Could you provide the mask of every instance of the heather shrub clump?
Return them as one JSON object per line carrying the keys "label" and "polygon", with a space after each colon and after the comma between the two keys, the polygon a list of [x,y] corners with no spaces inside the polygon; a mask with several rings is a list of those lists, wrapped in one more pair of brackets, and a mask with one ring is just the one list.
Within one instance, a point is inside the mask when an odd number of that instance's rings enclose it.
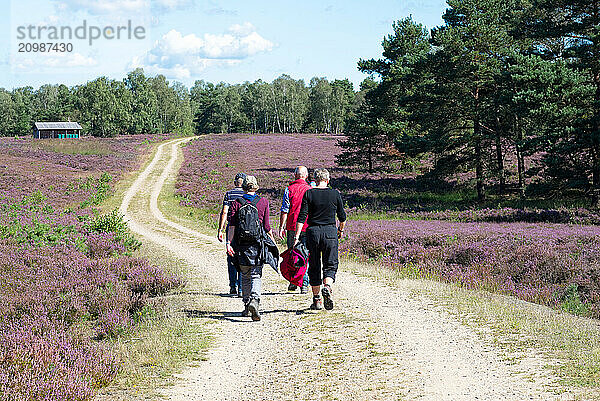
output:
{"label": "heather shrub clump", "polygon": [[[473,206],[475,193],[463,185],[466,180],[459,174],[447,181],[419,175],[422,171],[413,167],[405,171],[380,172],[369,174],[338,167],[335,158],[340,152],[337,142],[341,137],[308,134],[286,135],[254,135],[232,134],[225,136],[203,137],[185,146],[183,150],[185,158],[176,183],[176,191],[184,205],[213,210],[219,206],[224,192],[230,188],[235,174],[241,171],[257,176],[260,187],[259,194],[268,198],[272,205],[280,205],[284,189],[293,178],[293,168],[298,165],[304,165],[311,169],[322,167],[329,169],[332,175],[331,186],[341,191],[349,211],[356,215],[378,213],[394,219],[441,220],[468,222],[539,222],[600,225],[600,214],[596,211],[580,208],[559,208],[555,209],[498,207]],[[426,168],[428,163],[423,161],[420,168]]]}
{"label": "heather shrub clump", "polygon": [[582,226],[551,224],[509,223],[502,224],[486,223],[456,223],[444,221],[387,221],[376,220],[372,221],[352,221],[349,227],[349,236],[341,245],[342,252],[362,258],[379,260],[400,271],[408,268],[412,273],[417,265],[421,276],[432,277],[459,284],[467,288],[488,290],[515,296],[521,299],[563,309],[581,314],[600,317],[600,228],[593,226]]}
{"label": "heather shrub clump", "polygon": [[[59,143],[3,138],[0,145],[0,289],[0,401],[43,400],[90,400],[99,388],[108,385],[119,371],[120,361],[112,352],[109,339],[132,332],[141,317],[153,314],[151,298],[160,296],[184,283],[145,260],[133,257],[131,253],[141,245],[129,232],[126,224],[116,210],[103,216],[89,208],[104,200],[109,195],[113,177],[137,166],[139,153],[147,149],[152,138],[135,137],[119,140],[86,139],[66,149],[75,153],[60,153],[64,146]],[[99,153],[88,151],[97,145],[107,150]],[[31,164],[37,166],[37,171],[31,172]],[[87,150],[81,153],[76,152],[82,146]],[[65,174],[56,174],[57,168]]]}
{"label": "heather shrub clump", "polygon": [[600,214],[591,210],[580,208],[569,208],[563,207],[555,209],[534,209],[530,208],[518,209],[505,207],[507,208],[489,208],[458,210],[420,211],[408,213],[401,213],[394,216],[395,218],[406,219],[431,220],[443,220],[463,222],[496,222],[500,223],[509,222],[552,223],[590,225],[600,225]]}
{"label": "heather shrub clump", "polygon": [[0,348],[0,399],[9,401],[26,400],[41,400],[45,401],[60,400],[90,400],[94,395],[96,389],[107,385],[118,372],[119,362],[104,345],[98,344],[59,328],[48,327],[43,332],[31,330],[30,325],[25,327],[21,324],[29,322],[19,322],[19,324],[1,324],[3,347]]}
{"label": "heather shrub clump", "polygon": [[128,135],[112,138],[96,138],[88,137],[75,140],[54,139],[48,140],[38,140],[30,138],[1,138],[0,146],[0,198],[21,199],[39,191],[53,207],[58,208],[86,202],[83,206],[92,206],[102,200],[107,194],[109,185],[124,173],[139,168],[141,160],[140,155],[150,150],[150,144],[169,138],[163,135]]}
{"label": "heather shrub clump", "polygon": [[[126,223],[116,209],[105,215],[100,215],[91,219],[87,227],[92,233],[98,233],[101,235],[91,235],[87,238],[97,239],[104,239],[104,247],[119,246],[123,248],[122,250],[129,252],[137,250],[142,245],[129,231]],[[101,247],[98,241],[94,244]],[[90,244],[88,240],[88,247]]]}
{"label": "heather shrub clump", "polygon": [[[71,229],[60,241],[42,244],[36,240],[24,241],[21,237],[0,240],[0,342],[4,345],[0,357],[0,394],[19,395],[16,399],[89,399],[96,389],[110,382],[118,370],[118,362],[107,347],[97,341],[128,333],[135,328],[135,317],[147,306],[149,298],[159,296],[182,284],[178,278],[169,275],[146,260],[129,256],[131,248],[113,232],[103,233],[91,231],[74,216],[68,216]],[[49,214],[43,220],[58,225]],[[55,215],[57,220],[61,220],[65,216]],[[45,398],[38,394],[50,394]],[[11,374],[16,369],[19,375]],[[21,222],[20,228],[28,223]]]}

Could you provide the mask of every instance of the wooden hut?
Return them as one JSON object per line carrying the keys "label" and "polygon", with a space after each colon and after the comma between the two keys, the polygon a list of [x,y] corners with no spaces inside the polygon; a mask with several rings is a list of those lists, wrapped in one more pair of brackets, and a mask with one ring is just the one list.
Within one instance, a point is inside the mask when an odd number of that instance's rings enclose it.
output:
{"label": "wooden hut", "polygon": [[80,138],[82,129],[81,125],[76,122],[36,122],[33,131],[33,138],[39,139],[54,138],[62,139],[71,138]]}

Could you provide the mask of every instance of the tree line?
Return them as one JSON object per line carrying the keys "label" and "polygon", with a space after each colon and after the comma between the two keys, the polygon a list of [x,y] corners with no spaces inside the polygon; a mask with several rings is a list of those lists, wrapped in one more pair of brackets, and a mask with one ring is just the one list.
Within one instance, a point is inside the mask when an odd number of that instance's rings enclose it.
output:
{"label": "tree line", "polygon": [[352,116],[363,98],[363,93],[355,91],[349,79],[329,81],[325,78],[316,77],[311,79],[308,86],[303,80],[296,80],[284,74],[270,83],[261,80],[239,84],[211,83],[197,81],[190,91],[195,106],[194,121],[197,133],[217,132],[286,133],[313,132],[338,134],[343,132],[346,123]]}
{"label": "tree line", "polygon": [[291,133],[302,132],[341,133],[363,98],[363,93],[355,92],[351,82],[347,79],[329,81],[325,78],[314,77],[307,86],[303,80],[296,80],[285,74],[270,83],[261,80],[239,84],[211,83],[200,80],[190,89],[178,82],[169,83],[164,76],[146,77],[142,69],[131,71],[122,81],[101,77],[83,84],[70,87],[63,85],[44,85],[35,91],[32,87],[22,87],[9,91],[0,88],[0,136],[30,135],[34,121],[79,121],[87,134],[103,137],[131,134],[176,132],[183,134],[229,133],[234,132],[267,133]]}
{"label": "tree line", "polygon": [[[474,171],[478,198],[482,201],[491,189],[502,193],[513,188],[524,196],[526,191],[540,190],[551,193],[585,192],[598,207],[600,199],[600,2],[593,0],[447,0],[448,7],[443,16],[444,25],[429,30],[409,17],[394,23],[392,34],[383,39],[383,58],[358,61],[359,70],[377,78],[378,82],[365,94],[365,101],[349,123],[339,162],[346,165],[363,166],[372,171],[415,157],[431,157],[434,172],[442,176],[464,171]],[[539,159],[537,170],[527,171],[524,158]]]}
{"label": "tree line", "polygon": [[103,137],[129,134],[178,132],[186,134],[192,133],[192,111],[189,92],[185,86],[177,82],[171,84],[161,75],[154,77],[146,77],[140,68],[131,72],[121,81],[100,77],[85,84],[68,87],[64,85],[44,85],[36,90],[29,86],[14,89],[10,92],[0,88],[0,113],[3,117],[0,121],[0,135],[7,136],[30,135],[34,121],[77,121],[81,123],[86,134]]}

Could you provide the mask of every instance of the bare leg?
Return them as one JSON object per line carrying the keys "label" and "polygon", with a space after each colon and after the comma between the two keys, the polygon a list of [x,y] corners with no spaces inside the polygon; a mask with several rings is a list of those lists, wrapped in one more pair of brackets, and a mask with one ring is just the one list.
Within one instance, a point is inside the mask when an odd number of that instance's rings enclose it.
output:
{"label": "bare leg", "polygon": [[320,291],[321,287],[320,285],[318,286],[312,286],[312,290],[313,296],[315,296],[320,295]]}
{"label": "bare leg", "polygon": [[[320,285],[318,286],[312,286],[312,292],[314,296],[319,295],[320,293],[321,287]],[[327,285],[331,286],[334,282],[334,280],[330,277],[325,277],[323,281],[324,284]]]}

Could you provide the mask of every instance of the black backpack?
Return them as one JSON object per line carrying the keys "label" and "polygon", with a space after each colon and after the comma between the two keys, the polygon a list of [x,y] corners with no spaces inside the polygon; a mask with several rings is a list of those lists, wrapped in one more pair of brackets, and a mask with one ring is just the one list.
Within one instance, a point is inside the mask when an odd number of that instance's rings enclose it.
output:
{"label": "black backpack", "polygon": [[257,205],[261,198],[256,196],[252,202],[244,198],[239,198],[235,200],[242,205],[238,212],[238,223],[235,231],[237,239],[240,243],[258,243],[262,235],[262,228],[260,224],[259,215]]}

